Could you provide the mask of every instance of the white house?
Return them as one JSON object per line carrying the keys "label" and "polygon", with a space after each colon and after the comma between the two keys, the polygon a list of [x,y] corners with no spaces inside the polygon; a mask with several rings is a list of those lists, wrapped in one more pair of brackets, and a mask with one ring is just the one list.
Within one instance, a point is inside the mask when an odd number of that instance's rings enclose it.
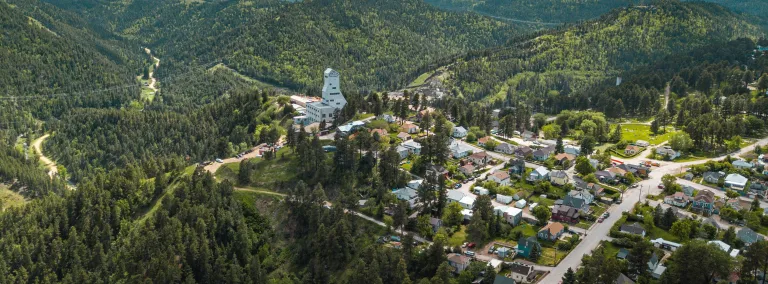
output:
{"label": "white house", "polygon": [[407,187],[417,190],[420,188],[424,181],[425,180],[418,179],[420,180],[412,180],[407,183]]}
{"label": "white house", "polygon": [[546,167],[540,166],[531,172],[528,178],[528,181],[534,182],[536,181],[548,179],[549,177],[550,172]]}
{"label": "white house", "polygon": [[635,143],[636,146],[645,147],[651,146],[650,145],[650,143],[648,141],[642,140],[637,140]]}
{"label": "white house", "polygon": [[727,244],[721,241],[717,240],[718,241],[709,241],[708,244],[714,244],[718,246],[719,248],[725,252],[729,252],[730,250],[730,245]]}
{"label": "white house", "polygon": [[495,205],[493,206],[494,210],[494,213],[499,216],[503,216],[505,212],[506,212],[509,207],[510,206],[500,205]]}
{"label": "white house", "polygon": [[504,204],[509,204],[514,200],[512,196],[497,194],[496,197],[497,202]]}
{"label": "white house", "polygon": [[472,209],[474,205],[474,203],[476,199],[474,196],[466,195],[468,196],[464,196],[459,202],[459,203],[463,208],[468,209]]}
{"label": "white house", "polygon": [[738,190],[744,190],[748,181],[749,180],[745,177],[739,174],[730,174],[726,176],[724,185],[726,187]]}
{"label": "white house", "polygon": [[520,209],[525,208],[525,207],[527,203],[527,201],[523,199],[520,200],[515,203],[515,207],[520,208]]}
{"label": "white house", "polygon": [[512,207],[508,207],[506,211],[503,214],[504,217],[506,221],[514,226],[518,225],[520,222],[522,218],[522,210],[518,208]]}
{"label": "white house", "polygon": [[506,171],[502,170],[498,170],[488,177],[488,179],[495,182],[500,184],[501,185],[506,186],[510,185],[510,177],[508,173]]}
{"label": "white house", "polygon": [[336,71],[330,68],[329,68],[324,71],[324,84],[322,90],[322,100],[318,102],[311,102],[306,104],[307,107],[306,112],[306,121],[303,121],[303,124],[325,121],[326,122],[333,122],[336,111],[341,109],[345,106],[347,102],[340,89],[340,74]]}
{"label": "white house", "polygon": [[462,138],[467,136],[468,132],[464,127],[458,126],[453,128],[453,137],[458,138]]}
{"label": "white house", "polygon": [[677,158],[680,157],[680,152],[676,151],[669,146],[663,146],[656,148],[656,154],[663,157],[669,157],[669,161]]}
{"label": "white house", "polygon": [[419,155],[422,147],[421,144],[413,140],[409,140],[407,141],[402,143],[401,146],[402,146],[409,150],[410,153],[415,155]]}
{"label": "white house", "polygon": [[454,158],[459,159],[467,156],[473,153],[473,148],[469,146],[462,143],[456,142],[458,141],[453,141],[449,147],[451,154]]}
{"label": "white house", "polygon": [[733,161],[732,164],[733,166],[739,169],[750,169],[754,166],[753,165],[752,163],[741,160],[735,160],[737,161]]}
{"label": "white house", "polygon": [[451,190],[453,191],[449,191],[446,193],[446,197],[449,202],[458,202],[462,200],[465,196],[466,195],[462,192],[457,190]]}
{"label": "white house", "polygon": [[461,212],[465,221],[466,219],[467,221],[471,220],[473,213],[473,211],[469,209],[463,209]]}
{"label": "white house", "polygon": [[580,155],[581,152],[580,147],[579,147],[572,145],[568,145],[564,146],[564,152],[570,154],[577,156]]}
{"label": "white house", "polygon": [[479,186],[475,186],[474,189],[475,193],[478,195],[487,195],[489,194],[489,190],[485,188]]}

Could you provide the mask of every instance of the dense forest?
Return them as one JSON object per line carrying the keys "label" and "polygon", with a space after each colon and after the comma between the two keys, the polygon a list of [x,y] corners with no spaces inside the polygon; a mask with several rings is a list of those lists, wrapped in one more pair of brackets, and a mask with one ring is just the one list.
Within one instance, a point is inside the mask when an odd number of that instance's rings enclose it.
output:
{"label": "dense forest", "polygon": [[465,10],[498,17],[502,19],[525,21],[541,22],[545,25],[570,23],[597,18],[613,9],[632,5],[643,4],[644,0],[510,0],[426,0],[426,2],[448,10]]}
{"label": "dense forest", "polygon": [[460,94],[470,100],[483,100],[509,106],[515,100],[525,101],[536,110],[556,113],[569,103],[543,103],[566,99],[573,93],[578,93],[592,86],[613,82],[626,71],[644,66],[672,53],[691,50],[715,43],[723,43],[736,38],[746,36],[754,37],[763,34],[759,28],[746,22],[733,13],[717,5],[701,3],[685,3],[665,2],[649,7],[641,7],[616,10],[603,16],[600,20],[540,35],[532,39],[502,48],[492,49],[467,56],[466,60],[454,64],[449,69],[451,75],[446,82],[456,94]]}
{"label": "dense forest", "polygon": [[245,75],[270,83],[299,90],[317,87],[321,81],[317,71],[331,66],[342,73],[345,87],[374,90],[398,87],[422,72],[421,67],[435,60],[462,52],[501,44],[525,28],[511,25],[480,16],[442,11],[418,0],[392,1],[369,0],[363,1],[334,0],[310,1],[282,4],[268,1],[222,1],[185,3],[173,0],[158,1],[114,1],[110,2],[50,1],[55,5],[82,14],[95,24],[101,23],[104,28],[127,38],[132,38],[153,48],[164,60],[165,67],[158,71],[161,77],[187,65],[221,61]]}

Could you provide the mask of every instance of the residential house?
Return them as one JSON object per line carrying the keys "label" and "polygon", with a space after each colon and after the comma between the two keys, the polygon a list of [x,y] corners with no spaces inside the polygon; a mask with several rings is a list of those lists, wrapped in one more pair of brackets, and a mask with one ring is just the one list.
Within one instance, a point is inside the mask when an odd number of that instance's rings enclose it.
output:
{"label": "residential house", "polygon": [[405,187],[406,188],[399,189],[393,192],[399,200],[403,200],[408,202],[410,207],[410,208],[414,208],[418,201],[418,195],[417,191],[411,188]]}
{"label": "residential house", "polygon": [[492,140],[493,139],[489,136],[484,136],[486,137],[479,138],[478,141],[477,140],[479,146],[484,147],[488,142]]}
{"label": "residential house", "polygon": [[628,172],[633,174],[634,176],[639,177],[646,177],[650,174],[651,170],[649,167],[643,165],[625,164],[621,164],[616,167],[618,168],[625,171],[625,173]]}
{"label": "residential house", "polygon": [[517,254],[526,258],[529,258],[530,254],[531,251],[533,247],[537,247],[540,253],[542,250],[542,248],[536,237],[530,236],[532,237],[522,237],[518,240],[517,253]]}
{"label": "residential house", "polygon": [[647,264],[648,264],[648,270],[655,279],[659,279],[666,269],[666,267],[662,266],[661,263],[661,258],[654,252],[651,257],[651,258]]}
{"label": "residential house", "polygon": [[693,197],[693,196],[695,189],[693,187],[689,186],[687,186],[683,185],[682,188],[683,192],[686,196]]}
{"label": "residential house", "polygon": [[430,217],[430,225],[432,226],[433,232],[437,233],[436,232],[442,227],[442,220],[438,218],[432,217]]}
{"label": "residential house", "polygon": [[688,196],[683,192],[676,192],[675,194],[666,196],[664,199],[664,203],[683,208],[687,206],[690,202],[691,201],[689,196]]}
{"label": "residential house", "polygon": [[507,186],[511,184],[510,177],[510,176],[506,171],[500,170],[498,170],[492,174],[488,177],[488,179],[497,183],[504,186]]}
{"label": "residential house", "polygon": [[733,198],[726,201],[726,206],[727,206],[734,209],[734,210],[739,211],[742,209],[749,209],[751,205],[751,202],[745,201],[741,201],[741,200],[737,198]]}
{"label": "residential house", "polygon": [[572,190],[561,200],[556,201],[556,204],[560,204],[572,207],[579,209],[583,213],[588,213],[590,209],[589,210],[589,206],[594,200],[594,196],[587,191],[579,190]]}
{"label": "residential house", "polygon": [[589,161],[588,159],[590,165],[595,169],[599,169],[600,163],[597,159],[590,158]]}
{"label": "residential house", "polygon": [[620,273],[616,280],[614,281],[615,283],[613,284],[635,284],[635,282],[630,278],[624,274],[622,273]]}
{"label": "residential house", "polygon": [[451,190],[446,192],[446,197],[448,201],[449,202],[459,202],[467,195],[462,192],[458,190]]}
{"label": "residential house", "polygon": [[642,148],[638,146],[632,145],[627,145],[625,148],[624,153],[625,155],[630,156],[636,155],[642,151]]}
{"label": "residential house", "polygon": [[522,219],[522,210],[518,208],[512,207],[508,207],[506,211],[503,212],[503,216],[508,223],[514,226],[518,225]]}
{"label": "residential house", "polygon": [[412,180],[407,183],[407,187],[411,188],[415,190],[417,190],[420,188],[424,181],[421,179],[417,180]]}
{"label": "residential house", "polygon": [[596,171],[595,174],[596,178],[602,182],[611,183],[615,182],[616,180],[616,174],[612,172],[606,171]]}
{"label": "residential house", "polygon": [[449,147],[452,156],[457,159],[463,158],[473,153],[474,148],[465,144],[461,143],[457,141],[453,141]]}
{"label": "residential house", "polygon": [[408,141],[401,143],[400,147],[401,146],[407,149],[410,153],[411,154],[416,155],[420,155],[421,149],[422,148],[421,144],[413,140],[408,140]]}
{"label": "residential house", "polygon": [[474,205],[476,199],[475,197],[470,195],[466,195],[466,196],[459,200],[459,203],[463,208],[468,209],[472,209]]}
{"label": "residential house", "polygon": [[564,153],[566,153],[572,155],[577,156],[581,154],[581,150],[580,147],[572,145],[568,145],[564,146]]}
{"label": "residential house", "polygon": [[511,249],[507,247],[501,247],[496,250],[496,253],[498,256],[503,258],[508,256],[512,257],[516,256],[515,255],[511,253],[513,253],[512,249]]}
{"label": "residential house", "polygon": [[419,128],[417,125],[410,123],[404,123],[400,128],[402,132],[405,132],[409,134],[415,134],[419,133]]}
{"label": "residential house", "polygon": [[485,166],[491,159],[487,152],[483,151],[481,152],[475,153],[471,155],[470,155],[468,159],[474,164],[480,167]]}
{"label": "residential house", "polygon": [[501,203],[502,204],[510,204],[513,200],[513,198],[514,197],[505,195],[497,194],[496,197],[497,202]]}
{"label": "residential house", "polygon": [[557,185],[562,186],[568,183],[569,182],[569,178],[566,172],[561,170],[557,170],[550,173],[550,180],[553,184]]}
{"label": "residential house", "polygon": [[454,272],[458,274],[465,270],[465,269],[469,267],[471,260],[472,259],[464,255],[460,254],[453,253],[448,255],[448,262],[450,266],[454,268]]}
{"label": "residential house", "polygon": [[398,145],[396,148],[396,152],[397,152],[401,160],[406,158],[411,153],[408,148],[405,147],[401,145]]}
{"label": "residential house", "polygon": [[354,121],[347,124],[338,127],[338,131],[344,135],[347,135],[361,128],[365,125],[365,122],[361,121]]}
{"label": "residential house", "polygon": [[730,251],[731,246],[719,240],[715,240],[717,241],[709,241],[708,244],[713,244],[717,245],[720,249],[727,253]]}
{"label": "residential house", "polygon": [[555,221],[565,222],[574,224],[579,222],[580,213],[578,209],[565,205],[557,205],[556,203],[553,207],[551,214],[551,219]]}
{"label": "residential house", "polygon": [[525,172],[526,164],[523,158],[515,158],[515,159],[511,159],[508,163],[509,167],[509,173],[512,174],[517,175],[521,175]]}
{"label": "residential house", "polygon": [[693,180],[694,176],[694,174],[689,172],[687,173],[683,176],[683,179],[690,181]]}
{"label": "residential house", "polygon": [[534,270],[533,266],[525,264],[518,262],[513,262],[509,265],[510,271],[510,275],[513,280],[517,283],[527,283],[532,281],[531,276]]}
{"label": "residential house", "polygon": [[748,169],[746,170],[752,169],[754,165],[751,163],[746,161],[740,160],[735,160],[737,161],[733,161],[732,164],[735,168],[742,169]]}
{"label": "residential house", "polygon": [[620,259],[627,259],[627,256],[628,258],[630,251],[625,248],[620,248],[619,252],[617,254],[617,258]]}
{"label": "residential house", "polygon": [[446,169],[446,168],[440,165],[430,164],[429,163],[426,167],[426,176],[435,180],[439,180],[439,176],[447,177],[448,173],[449,173]]}
{"label": "residential house", "polygon": [[533,156],[534,160],[539,161],[546,161],[553,152],[554,154],[554,147],[546,147],[537,150],[533,152]]}
{"label": "residential house", "polygon": [[473,211],[470,209],[463,209],[461,212],[464,221],[470,221],[473,215]]}
{"label": "residential house", "polygon": [[550,171],[545,167],[541,166],[531,172],[527,179],[527,180],[531,182],[535,182],[541,180],[545,180],[549,178]]}
{"label": "residential house", "polygon": [[517,147],[511,144],[505,142],[500,144],[499,144],[495,147],[494,151],[510,155],[514,154],[515,151]]}
{"label": "residential house", "polygon": [[644,228],[639,224],[635,222],[636,223],[630,224],[623,224],[620,228],[620,232],[629,234],[638,235],[645,237],[646,232]]}
{"label": "residential house", "polygon": [[662,146],[657,148],[656,149],[656,154],[663,157],[668,160],[673,160],[681,156],[680,152],[676,151],[669,146]]}
{"label": "residential house", "polygon": [[394,116],[387,114],[383,114],[378,117],[378,118],[387,122],[388,123],[394,123],[396,120]]}
{"label": "residential house", "polygon": [[768,193],[768,183],[762,182],[751,182],[750,185],[749,189],[749,193],[752,198],[757,197],[766,198]]}
{"label": "residential house", "polygon": [[715,194],[710,191],[705,189],[698,192],[698,194],[694,197],[693,202],[691,208],[692,211],[701,213],[705,215],[711,215],[715,210],[714,201],[715,203]]}
{"label": "residential house", "polygon": [[655,247],[660,248],[665,250],[676,251],[678,248],[682,247],[682,244],[677,243],[665,240],[662,238],[658,238],[654,240],[651,240],[651,242]]}
{"label": "residential house", "polygon": [[641,147],[646,147],[650,146],[650,143],[644,140],[638,140],[633,144]]}
{"label": "residential house", "polygon": [[622,169],[618,167],[613,166],[605,170],[607,171],[614,174],[619,177],[624,177],[627,172],[627,171]]}
{"label": "residential house", "polygon": [[574,161],[576,158],[576,156],[568,153],[562,153],[555,155],[555,159],[558,165],[561,165],[567,168],[568,168],[574,165]]}
{"label": "residential house", "polygon": [[527,201],[523,199],[521,199],[517,201],[514,206],[521,209],[525,208]]}
{"label": "residential house", "polygon": [[459,126],[455,127],[454,127],[452,136],[456,138],[462,138],[467,136],[468,135],[468,131],[463,127]]}
{"label": "residential house", "polygon": [[756,232],[749,228],[743,228],[737,232],[737,238],[741,240],[744,244],[748,246],[760,240],[762,240],[762,237],[757,234]]}
{"label": "residential house", "polygon": [[411,135],[407,133],[403,132],[401,132],[397,135],[397,139],[398,138],[403,141],[406,141],[411,139]]}
{"label": "residential house", "polygon": [[494,213],[498,216],[503,216],[509,207],[510,206],[500,205],[493,205]]}
{"label": "residential house", "polygon": [[528,141],[532,141],[536,139],[537,137],[538,136],[534,133],[530,131],[526,130],[521,135],[524,140]]}
{"label": "residential house", "polygon": [[502,274],[497,274],[494,279],[493,284],[516,284],[514,280],[505,276],[501,275]]}
{"label": "residential house", "polygon": [[489,195],[490,191],[487,189],[483,187],[477,186],[474,187],[474,193],[475,191],[476,195]]}
{"label": "residential house", "polygon": [[550,241],[554,241],[558,239],[565,231],[564,225],[558,222],[553,222],[548,224],[538,231],[537,236],[538,238]]}
{"label": "residential house", "polygon": [[725,176],[725,173],[721,172],[713,172],[709,171],[704,173],[703,176],[704,181],[705,181],[712,184],[718,184],[719,180],[724,176]]}
{"label": "residential house", "polygon": [[727,187],[736,190],[743,190],[745,189],[748,182],[747,178],[739,174],[729,174],[725,179],[725,187]]}
{"label": "residential house", "polygon": [[519,146],[515,151],[515,156],[519,157],[524,159],[532,156],[533,155],[533,151],[530,147],[526,146]]}
{"label": "residential house", "polygon": [[461,173],[468,177],[472,176],[475,170],[475,166],[469,163],[465,164],[465,165],[460,167],[459,170]]}

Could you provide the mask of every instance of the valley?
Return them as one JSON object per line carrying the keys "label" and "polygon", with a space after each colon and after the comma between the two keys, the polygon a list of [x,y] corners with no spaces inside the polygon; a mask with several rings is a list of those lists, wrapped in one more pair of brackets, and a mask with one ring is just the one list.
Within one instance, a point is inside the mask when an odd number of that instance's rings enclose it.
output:
{"label": "valley", "polygon": [[312,1],[44,0],[0,0],[0,103],[0,283],[393,283],[397,284],[542,283],[757,283],[765,272],[768,249],[768,33],[762,1],[488,0],[316,0]]}

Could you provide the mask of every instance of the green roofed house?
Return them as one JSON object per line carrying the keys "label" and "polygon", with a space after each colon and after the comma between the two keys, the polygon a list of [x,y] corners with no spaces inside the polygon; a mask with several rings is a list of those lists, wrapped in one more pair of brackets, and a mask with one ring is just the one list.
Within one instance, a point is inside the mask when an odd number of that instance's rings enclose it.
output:
{"label": "green roofed house", "polygon": [[517,253],[517,254],[526,258],[528,258],[533,247],[538,247],[541,252],[541,246],[539,242],[537,241],[536,237],[530,236],[532,237],[522,237],[518,240]]}
{"label": "green roofed house", "polygon": [[629,255],[629,251],[625,248],[621,248],[617,254],[617,258],[620,259],[627,259],[627,258]]}
{"label": "green roofed house", "polygon": [[737,238],[744,242],[744,244],[749,245],[750,245],[756,242],[761,239],[762,239],[756,232],[749,228],[744,228],[737,232]]}

